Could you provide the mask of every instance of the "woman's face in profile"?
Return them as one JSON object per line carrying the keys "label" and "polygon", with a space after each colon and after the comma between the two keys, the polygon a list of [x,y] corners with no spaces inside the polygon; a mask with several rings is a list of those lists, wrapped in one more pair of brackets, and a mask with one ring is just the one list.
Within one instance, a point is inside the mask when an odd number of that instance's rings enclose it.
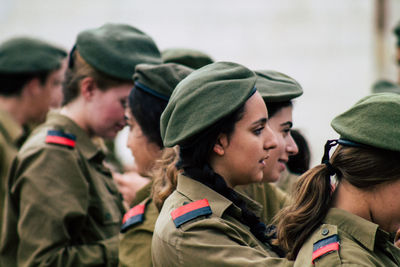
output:
{"label": "woman's face in profile", "polygon": [[229,186],[233,187],[237,185],[246,184],[263,181],[263,171],[266,166],[266,160],[269,156],[270,150],[276,146],[276,138],[267,124],[268,114],[265,104],[260,94],[257,92],[249,98],[245,104],[243,117],[235,124],[234,130],[230,137],[222,136],[219,141],[222,148],[222,153],[220,153],[218,161],[220,165],[216,171],[224,177]]}

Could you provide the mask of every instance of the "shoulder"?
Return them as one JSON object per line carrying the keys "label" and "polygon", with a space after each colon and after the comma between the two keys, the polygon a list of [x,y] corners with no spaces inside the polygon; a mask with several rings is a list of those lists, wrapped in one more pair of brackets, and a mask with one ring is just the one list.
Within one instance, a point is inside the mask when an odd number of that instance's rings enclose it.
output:
{"label": "shoulder", "polygon": [[264,183],[264,186],[266,193],[267,198],[271,198],[271,201],[277,201],[279,204],[281,208],[286,205],[289,204],[290,200],[290,199],[289,195],[274,184],[268,183]]}
{"label": "shoulder", "polygon": [[317,228],[307,241],[304,243],[297,256],[295,266],[372,266],[376,266],[376,262],[368,251],[335,225],[329,224],[323,224]]}
{"label": "shoulder", "polygon": [[150,232],[153,232],[155,222],[158,216],[158,211],[151,198],[146,198],[145,200],[131,208],[128,212],[126,212],[123,218],[122,225],[120,231],[121,233],[125,233],[130,230],[142,225],[141,230],[146,230]]}

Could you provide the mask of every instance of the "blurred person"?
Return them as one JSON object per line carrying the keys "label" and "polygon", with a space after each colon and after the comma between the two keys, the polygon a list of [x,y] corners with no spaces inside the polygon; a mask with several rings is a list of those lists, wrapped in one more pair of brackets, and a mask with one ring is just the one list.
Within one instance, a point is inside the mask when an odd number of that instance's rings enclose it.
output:
{"label": "blurred person", "polygon": [[270,156],[265,160],[266,166],[263,171],[263,177],[262,182],[240,187],[240,189],[256,201],[263,205],[263,222],[267,224],[271,224],[273,218],[285,205],[289,204],[290,199],[288,195],[273,184],[280,178],[283,172],[287,169],[286,165],[290,156],[297,154],[298,148],[291,135],[291,129],[293,125],[292,114],[293,107],[292,100],[302,95],[303,91],[299,83],[291,77],[276,71],[264,70],[256,71],[257,77],[256,87],[259,91],[267,107],[269,118],[268,124],[275,135],[277,139],[277,146],[270,151]]}
{"label": "blurred person", "polygon": [[197,69],[209,64],[213,63],[214,61],[210,56],[203,52],[195,49],[183,48],[169,48],[161,51],[162,58],[164,63],[176,63],[184,65],[193,69]]}
{"label": "blurred person", "polygon": [[[278,215],[278,239],[281,246],[287,250],[288,259],[296,260],[295,266],[386,266],[400,266],[400,251],[393,243],[393,237],[400,226],[400,201],[398,194],[400,187],[400,166],[398,162],[400,155],[400,96],[391,92],[366,96],[348,110],[333,119],[331,123],[332,128],[340,135],[339,139],[327,141],[321,164],[311,169],[301,176],[296,186],[293,203]],[[330,159],[330,149],[338,145]]]}
{"label": "blurred person", "polygon": [[37,128],[23,146],[13,162],[9,173],[5,212],[6,220],[3,226],[0,247],[0,266],[38,266],[42,265],[61,266],[118,266],[118,234],[124,210],[121,197],[112,179],[110,172],[103,164],[104,154],[92,141],[94,137],[114,138],[118,131],[125,126],[124,110],[128,95],[133,85],[131,77],[138,62],[161,63],[161,57],[158,49],[152,39],[141,31],[128,25],[108,23],[98,28],[85,30],[79,33],[75,45],[70,54],[63,90],[63,102],[60,112],[50,112],[45,123]]}
{"label": "blurred person", "polygon": [[291,266],[290,262],[279,258],[270,243],[266,227],[260,220],[259,215],[261,208],[259,204],[234,190],[235,186],[261,181],[263,177],[263,170],[266,166],[265,161],[276,144],[276,139],[268,125],[268,114],[265,104],[255,86],[257,78],[254,72],[239,64],[227,62],[216,62],[194,71],[177,85],[161,117],[161,134],[164,146],[169,147],[179,145],[179,158],[177,164],[178,173],[176,189],[167,198],[163,204],[155,226],[152,243],[152,257],[154,266]]}
{"label": "blurred person", "polygon": [[36,125],[43,122],[47,112],[52,103],[53,96],[61,87],[61,83],[64,69],[62,68],[63,62],[67,55],[66,51],[47,42],[40,39],[29,37],[14,37],[0,44],[0,160],[0,230],[1,228],[7,174],[12,161],[18,150],[30,133],[29,127],[32,123]]}
{"label": "blurred person", "polygon": [[[141,64],[137,65],[133,78],[134,86],[129,96],[128,107],[125,112],[127,125],[129,126],[129,131],[127,145],[135,159],[138,175],[145,177],[150,181],[152,178],[152,171],[156,160],[161,157],[163,149],[163,145],[160,133],[160,118],[163,111],[167,105],[169,98],[176,85],[184,78],[192,72],[192,69],[179,64],[167,63],[168,64],[155,65]],[[155,222],[158,215],[158,211],[150,196],[150,191],[152,187],[152,181],[136,192],[134,201],[130,204],[132,208],[125,215],[123,219],[123,224],[121,228],[122,233],[120,238],[119,253],[120,266],[152,266],[151,255],[151,243]]]}
{"label": "blurred person", "polygon": [[396,54],[397,76],[397,80],[395,81],[386,80],[386,79],[379,80],[372,85],[372,93],[390,92],[399,93],[400,93],[400,20],[395,27],[393,31],[393,32],[396,37]]}
{"label": "blurred person", "polygon": [[[108,158],[107,159],[113,166],[117,166],[117,172],[112,174],[117,183],[119,190],[123,195],[127,205],[130,207],[136,196],[136,192],[150,181],[137,173],[137,167],[134,163],[132,166],[122,166],[114,155],[113,153],[108,153]],[[169,48],[162,51],[161,53],[164,63],[176,63],[195,69],[200,68],[208,64],[213,63],[213,59],[208,55],[198,50],[183,48]],[[109,151],[113,151],[114,147],[109,141],[106,149]],[[122,173],[124,169],[126,173]]]}
{"label": "blurred person", "polygon": [[281,176],[275,184],[282,190],[287,193],[291,194],[294,184],[297,180],[297,178],[309,169],[310,165],[311,156],[309,146],[307,141],[303,134],[299,130],[293,129],[291,131],[291,135],[295,142],[298,148],[298,153],[294,155],[290,155],[287,163],[286,164],[286,169],[282,172]]}

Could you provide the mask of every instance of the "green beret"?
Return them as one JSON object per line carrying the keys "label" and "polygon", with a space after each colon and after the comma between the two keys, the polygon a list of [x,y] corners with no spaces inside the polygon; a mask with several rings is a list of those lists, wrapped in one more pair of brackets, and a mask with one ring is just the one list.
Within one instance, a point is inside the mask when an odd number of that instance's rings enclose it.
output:
{"label": "green beret", "polygon": [[152,38],[143,32],[129,25],[121,24],[114,24],[108,23],[98,28],[86,30],[80,33],[77,38],[76,47],[83,59],[96,69],[114,77],[124,80],[131,80],[136,65],[141,63],[156,64],[161,64],[162,61],[160,53]]}
{"label": "green beret", "polygon": [[390,92],[400,94],[400,86],[397,84],[387,80],[380,80],[375,83],[374,83],[372,87],[372,91],[373,93],[377,93]]}
{"label": "green beret", "polygon": [[28,73],[53,70],[58,69],[61,65],[61,60],[67,56],[67,52],[40,39],[25,37],[16,37],[18,38],[13,38],[6,41],[0,45],[0,72],[7,73]]}
{"label": "green beret", "polygon": [[194,70],[180,64],[168,63],[166,64],[155,65],[147,64],[140,64],[136,66],[135,73],[133,76],[133,80],[135,84],[135,88],[138,88],[157,97],[168,101],[174,89],[179,82],[191,73]]}
{"label": "green beret", "polygon": [[400,151],[400,95],[391,93],[381,93],[379,94],[372,94],[362,99],[347,111],[333,119],[331,125],[336,132],[339,133],[341,138],[351,141],[375,147],[389,150]]}
{"label": "green beret", "polygon": [[162,51],[162,58],[165,63],[178,63],[192,68],[197,69],[209,64],[213,63],[214,61],[210,56],[200,51],[191,49],[177,48],[170,48]]}
{"label": "green beret", "polygon": [[235,63],[225,62],[219,62],[210,64],[193,72],[179,83],[173,92],[166,108],[161,116],[160,125],[161,135],[165,147],[171,147],[177,144],[183,145],[185,141],[204,130],[219,120],[228,115],[245,103],[249,97],[254,91],[255,87],[256,77],[255,73],[245,67]]}
{"label": "green beret", "polygon": [[298,82],[292,78],[282,73],[270,70],[258,70],[254,72],[257,74],[257,78],[256,87],[259,92],[263,98],[265,102],[279,102],[288,101],[299,96],[303,94],[302,88]]}

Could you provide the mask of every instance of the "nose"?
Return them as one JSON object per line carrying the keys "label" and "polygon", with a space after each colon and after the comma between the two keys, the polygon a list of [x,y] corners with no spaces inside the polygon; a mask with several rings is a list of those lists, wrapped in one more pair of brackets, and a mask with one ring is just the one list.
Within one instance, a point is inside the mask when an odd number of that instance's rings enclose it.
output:
{"label": "nose", "polygon": [[289,135],[288,138],[286,148],[286,150],[289,155],[289,156],[293,156],[297,154],[299,150],[298,151],[298,147],[296,143],[291,135]]}
{"label": "nose", "polygon": [[273,149],[277,147],[277,138],[268,124],[268,122],[265,127],[265,129],[264,134],[265,132],[264,139],[264,149],[267,150]]}

